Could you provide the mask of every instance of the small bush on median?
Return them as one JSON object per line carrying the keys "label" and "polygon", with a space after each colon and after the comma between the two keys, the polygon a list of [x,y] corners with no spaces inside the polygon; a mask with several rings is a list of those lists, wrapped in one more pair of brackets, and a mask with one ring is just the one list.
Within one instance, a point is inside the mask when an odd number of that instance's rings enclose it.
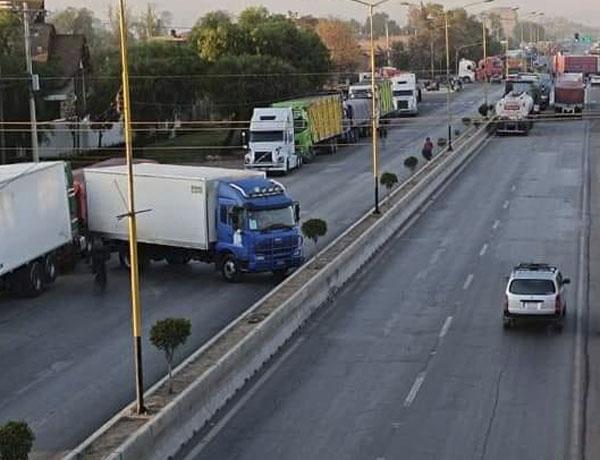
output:
{"label": "small bush on median", "polygon": [[320,219],[310,219],[303,223],[301,227],[302,232],[305,237],[310,240],[314,242],[315,254],[319,238],[327,235],[327,224],[324,220]]}
{"label": "small bush on median", "polygon": [[418,164],[418,160],[417,158],[413,156],[408,156],[404,161],[404,166],[413,172],[416,168]]}
{"label": "small bush on median", "polygon": [[5,460],[27,460],[35,439],[35,436],[27,423],[23,422],[10,421],[0,428],[0,459]]}
{"label": "small bush on median", "polygon": [[393,188],[397,185],[399,181],[397,175],[393,173],[389,172],[385,172],[381,175],[380,182],[387,190],[389,196]]}
{"label": "small bush on median", "polygon": [[168,319],[158,321],[153,325],[150,334],[150,341],[154,346],[165,353],[165,357],[167,361],[169,378],[168,383],[168,390],[170,395],[172,392],[172,367],[174,355],[177,348],[186,342],[191,333],[191,323],[189,320],[180,318],[166,318]]}

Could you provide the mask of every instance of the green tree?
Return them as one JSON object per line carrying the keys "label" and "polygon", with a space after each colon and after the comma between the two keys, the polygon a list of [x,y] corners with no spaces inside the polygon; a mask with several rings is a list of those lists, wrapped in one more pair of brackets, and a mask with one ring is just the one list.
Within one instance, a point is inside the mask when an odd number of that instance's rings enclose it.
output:
{"label": "green tree", "polygon": [[381,175],[380,179],[380,183],[387,189],[388,195],[390,194],[392,190],[399,182],[398,177],[396,174],[389,172],[385,172]]}
{"label": "green tree", "polygon": [[247,50],[247,42],[248,38],[237,24],[233,23],[229,14],[223,11],[215,11],[207,14],[200,19],[194,27],[190,35],[190,41],[192,45],[198,52],[201,58],[209,62],[214,62],[226,55],[233,55],[242,53]]}
{"label": "green tree", "polygon": [[[202,76],[206,70],[206,65],[199,57],[195,50],[191,47],[175,43],[158,41],[138,42],[131,46],[129,52],[131,83],[132,117],[137,121],[158,121],[173,120],[177,114],[192,107],[202,88]],[[118,51],[114,50],[98,66],[97,72],[104,77],[95,81],[94,91],[89,101],[89,106],[94,119],[98,118],[113,106],[120,87],[120,57]]]}
{"label": "green tree", "polygon": [[35,435],[26,422],[9,421],[0,428],[0,458],[3,460],[27,460],[35,439]]}
{"label": "green tree", "polygon": [[301,231],[306,238],[314,242],[315,252],[316,252],[317,245],[320,238],[324,237],[327,233],[328,229],[326,221],[319,219],[311,219],[304,222],[301,227]]}
{"label": "green tree", "polygon": [[[373,34],[375,38],[386,36],[386,24],[387,26],[387,32],[391,35],[397,35],[401,33],[401,29],[395,20],[391,20],[387,13],[378,12],[373,14]],[[370,20],[371,19],[367,18],[364,27],[364,31],[367,36],[370,32]]]}
{"label": "green tree", "polygon": [[297,71],[295,67],[281,59],[270,56],[244,54],[235,56],[224,56],[212,65],[207,75],[206,82],[207,91],[222,116],[248,120],[255,106],[267,106],[271,103],[291,96],[304,90],[303,83],[304,78],[296,75]]}
{"label": "green tree", "polygon": [[172,394],[172,368],[174,356],[176,349],[185,343],[191,334],[191,321],[181,318],[168,318],[156,322],[152,327],[150,333],[150,342],[158,349],[163,351],[167,362],[169,379],[168,384],[168,393]]}

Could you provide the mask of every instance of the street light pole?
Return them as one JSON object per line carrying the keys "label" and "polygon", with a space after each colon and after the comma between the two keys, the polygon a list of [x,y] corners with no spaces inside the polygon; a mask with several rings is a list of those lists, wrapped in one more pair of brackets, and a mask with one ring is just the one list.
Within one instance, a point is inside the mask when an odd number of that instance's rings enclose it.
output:
{"label": "street light pole", "polygon": [[372,121],[371,125],[372,133],[372,146],[374,189],[374,214],[380,214],[379,195],[380,155],[378,141],[379,111],[379,96],[375,79],[376,73],[375,46],[374,42],[373,17],[374,9],[391,0],[380,0],[376,2],[369,2],[362,0],[349,0],[367,7],[370,26],[370,50],[371,72],[372,113]]}
{"label": "street light pole", "polygon": [[123,109],[127,168],[128,192],[129,245],[130,261],[131,300],[132,306],[132,330],[134,341],[135,380],[136,388],[136,414],[145,414],[142,360],[142,346],[141,337],[142,331],[138,257],[137,244],[137,230],[134,194],[132,133],[131,128],[131,104],[129,82],[127,40],[126,13],[125,0],[119,0],[119,17],[120,49],[122,72]]}
{"label": "street light pole", "polygon": [[27,2],[22,2],[23,12],[24,36],[26,63],[28,76],[29,90],[30,126],[32,150],[32,160],[36,163],[40,161],[37,127],[37,119],[35,94],[37,83],[33,73],[33,68],[31,48],[31,35],[30,26],[29,7]]}
{"label": "street light pole", "polygon": [[450,62],[449,39],[448,12],[449,11],[444,11],[445,25],[445,36],[446,58],[446,70],[447,92],[447,106],[448,128],[448,151],[453,151],[452,140],[452,119],[451,104],[450,71]]}
{"label": "street light pole", "polygon": [[371,68],[371,82],[372,104],[372,142],[373,164],[374,186],[374,199],[375,201],[374,214],[380,214],[379,203],[379,163],[378,128],[378,120],[379,116],[378,109],[378,94],[376,90],[375,72],[376,66],[374,41],[373,18],[373,12],[374,8],[373,4],[369,4],[370,38]]}

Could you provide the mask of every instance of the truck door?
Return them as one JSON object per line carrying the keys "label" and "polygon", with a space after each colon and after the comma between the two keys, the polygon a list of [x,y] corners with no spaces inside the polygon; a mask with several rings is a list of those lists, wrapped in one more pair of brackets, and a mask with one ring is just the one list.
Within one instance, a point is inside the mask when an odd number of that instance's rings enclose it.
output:
{"label": "truck door", "polygon": [[219,243],[227,245],[233,245],[234,235],[234,209],[237,209],[232,202],[220,202],[218,212],[218,220],[217,231]]}

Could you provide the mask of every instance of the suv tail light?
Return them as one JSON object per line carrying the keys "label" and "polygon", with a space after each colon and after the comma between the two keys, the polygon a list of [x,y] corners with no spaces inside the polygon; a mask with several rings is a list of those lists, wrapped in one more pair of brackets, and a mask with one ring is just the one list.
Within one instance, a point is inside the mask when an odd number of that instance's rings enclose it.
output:
{"label": "suv tail light", "polygon": [[555,312],[558,316],[561,312],[562,304],[562,300],[560,294],[556,296],[555,307]]}

